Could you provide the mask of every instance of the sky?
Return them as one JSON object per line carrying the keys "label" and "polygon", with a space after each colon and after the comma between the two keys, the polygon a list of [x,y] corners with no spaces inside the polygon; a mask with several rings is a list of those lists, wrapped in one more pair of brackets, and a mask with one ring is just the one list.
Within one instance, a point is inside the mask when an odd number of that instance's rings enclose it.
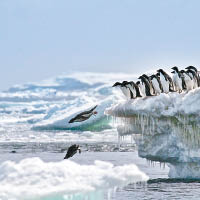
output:
{"label": "sky", "polygon": [[5,90],[14,85],[29,82],[35,82],[60,75],[67,75],[73,72],[107,72],[144,73],[152,69],[161,68],[169,68],[176,65],[183,68],[189,65],[199,66],[200,62],[200,0],[194,0],[127,0],[27,0],[0,0],[0,67],[1,71],[0,86],[0,90]]}

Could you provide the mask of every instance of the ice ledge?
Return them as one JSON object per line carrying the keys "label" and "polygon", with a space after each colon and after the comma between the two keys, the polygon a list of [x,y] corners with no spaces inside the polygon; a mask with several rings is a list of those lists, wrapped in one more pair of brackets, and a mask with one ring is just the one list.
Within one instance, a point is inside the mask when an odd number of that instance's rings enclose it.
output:
{"label": "ice ledge", "polygon": [[200,178],[200,88],[187,93],[180,94],[174,93],[166,94],[162,94],[158,96],[127,101],[118,103],[117,105],[113,105],[105,110],[105,114],[113,116],[115,118],[119,118],[116,121],[118,125],[118,131],[119,135],[134,134],[138,134],[143,136],[136,140],[139,156],[154,161],[166,162],[169,163],[170,169],[169,176],[173,178]]}

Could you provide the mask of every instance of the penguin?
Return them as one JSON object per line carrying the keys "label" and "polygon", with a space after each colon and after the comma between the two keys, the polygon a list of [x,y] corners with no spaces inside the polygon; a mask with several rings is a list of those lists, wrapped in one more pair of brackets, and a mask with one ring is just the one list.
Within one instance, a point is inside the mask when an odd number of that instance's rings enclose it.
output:
{"label": "penguin", "polygon": [[136,92],[136,97],[142,97],[141,92],[140,94],[140,90],[137,84],[133,82],[131,83],[134,85]]}
{"label": "penguin", "polygon": [[192,77],[184,70],[182,70],[180,71],[184,78],[185,83],[187,92],[190,90],[192,90],[194,87],[194,83]]}
{"label": "penguin", "polygon": [[140,93],[142,97],[146,97],[145,86],[144,82],[140,81],[142,82],[138,81],[137,80],[136,84],[138,87]]}
{"label": "penguin", "polygon": [[155,91],[155,95],[159,95],[162,91],[161,87],[159,86],[162,86],[159,79],[158,78],[155,74],[150,76],[151,80],[153,86]]}
{"label": "penguin", "polygon": [[155,94],[155,90],[152,83],[151,78],[145,74],[141,75],[145,78],[146,78],[150,85],[150,91],[153,96]]}
{"label": "penguin", "polygon": [[170,68],[174,70],[174,71],[170,73],[173,73],[173,77],[172,77],[174,84],[174,90],[179,92],[180,93],[181,93],[183,89],[182,86],[182,80],[181,73],[179,71],[178,67],[174,66],[175,67]]}
{"label": "penguin", "polygon": [[97,105],[95,106],[91,109],[89,111],[85,111],[80,113],[74,117],[75,118],[70,119],[69,123],[80,122],[84,121],[88,119],[93,115],[96,115],[97,113],[98,112],[94,111],[96,109]]}
{"label": "penguin", "polygon": [[64,158],[65,159],[67,159],[71,157],[75,154],[76,154],[78,149],[80,155],[81,151],[81,150],[79,146],[80,145],[73,144],[75,145],[73,145],[69,147],[67,152]]}
{"label": "penguin", "polygon": [[151,88],[150,90],[151,87],[149,81],[143,76],[141,76],[137,79],[140,79],[143,86],[144,84],[145,88],[145,96],[153,96],[151,93]]}
{"label": "penguin", "polygon": [[190,69],[189,68],[186,72],[191,76],[189,77],[192,77],[194,84],[193,90],[194,89],[198,87],[198,77],[196,73],[194,73],[196,72]]}
{"label": "penguin", "polygon": [[195,71],[194,72],[196,73],[197,79],[198,87],[200,87],[200,77],[196,67],[192,66],[189,66],[184,69]]}
{"label": "penguin", "polygon": [[129,91],[128,95],[129,93],[129,99],[135,99],[136,97],[136,91],[134,85],[133,86],[132,82],[124,81],[122,83]]}
{"label": "penguin", "polygon": [[123,83],[117,82],[111,87],[116,87],[120,88],[120,89],[126,98],[129,98],[127,99],[131,98],[130,93],[130,89],[125,86],[126,82],[127,81],[123,81]]}
{"label": "penguin", "polygon": [[160,80],[163,88],[163,92],[165,93],[169,93],[169,91],[172,92],[174,92],[174,85],[172,79],[163,69],[160,69],[156,71],[159,72],[160,76]]}

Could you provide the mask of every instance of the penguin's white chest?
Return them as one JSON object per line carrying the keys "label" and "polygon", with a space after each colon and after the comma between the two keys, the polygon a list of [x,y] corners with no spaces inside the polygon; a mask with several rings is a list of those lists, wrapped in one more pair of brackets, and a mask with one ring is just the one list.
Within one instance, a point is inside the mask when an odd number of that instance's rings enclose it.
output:
{"label": "penguin's white chest", "polygon": [[162,73],[160,75],[160,79],[163,89],[164,93],[169,93],[169,81],[167,81]]}

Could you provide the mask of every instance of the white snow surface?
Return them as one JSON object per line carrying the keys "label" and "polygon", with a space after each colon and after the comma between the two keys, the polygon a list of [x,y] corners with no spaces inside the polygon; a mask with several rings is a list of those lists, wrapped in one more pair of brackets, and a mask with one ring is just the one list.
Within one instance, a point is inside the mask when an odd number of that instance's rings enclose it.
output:
{"label": "white snow surface", "polygon": [[22,160],[18,163],[7,161],[0,165],[0,200],[37,199],[42,199],[50,195],[53,196],[65,196],[66,200],[68,195],[71,197],[76,194],[85,194],[99,190],[107,191],[109,189],[126,185],[130,183],[134,183],[148,180],[148,176],[139,170],[136,165],[133,164],[120,166],[114,166],[110,162],[95,161],[93,165],[81,165],[69,160],[64,160],[60,162],[45,162],[36,157],[33,158],[29,158]]}
{"label": "white snow surface", "polygon": [[181,114],[184,115],[188,115],[192,114],[195,115],[200,116],[200,88],[198,88],[186,93],[182,93],[180,94],[175,92],[173,93],[165,94],[163,93],[157,96],[151,97],[142,98],[138,98],[133,100],[126,101],[122,101],[116,104],[114,104],[109,108],[105,109],[105,114],[114,116],[119,117],[130,117],[133,115],[139,114],[146,113],[157,116],[163,115],[164,116],[172,116]]}

